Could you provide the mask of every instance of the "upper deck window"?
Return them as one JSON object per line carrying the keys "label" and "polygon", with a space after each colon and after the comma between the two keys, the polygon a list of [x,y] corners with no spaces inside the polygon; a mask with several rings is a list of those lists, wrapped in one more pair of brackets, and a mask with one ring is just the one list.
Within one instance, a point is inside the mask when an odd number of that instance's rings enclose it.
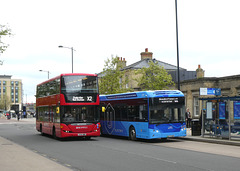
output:
{"label": "upper deck window", "polygon": [[80,92],[84,93],[85,92],[91,92],[96,93],[98,92],[97,77],[93,76],[85,76],[73,75],[71,76],[63,76],[61,80],[61,89],[62,93],[67,93]]}

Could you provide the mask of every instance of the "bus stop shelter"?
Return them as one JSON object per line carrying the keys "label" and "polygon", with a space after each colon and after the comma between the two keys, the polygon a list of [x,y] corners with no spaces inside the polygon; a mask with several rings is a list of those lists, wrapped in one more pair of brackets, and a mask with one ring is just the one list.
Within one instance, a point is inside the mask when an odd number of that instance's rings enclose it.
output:
{"label": "bus stop shelter", "polygon": [[199,120],[199,124],[201,127],[201,133],[202,137],[210,137],[226,139],[233,140],[239,140],[240,142],[240,96],[236,96],[234,97],[216,97],[200,98],[198,99],[202,101],[202,108]]}

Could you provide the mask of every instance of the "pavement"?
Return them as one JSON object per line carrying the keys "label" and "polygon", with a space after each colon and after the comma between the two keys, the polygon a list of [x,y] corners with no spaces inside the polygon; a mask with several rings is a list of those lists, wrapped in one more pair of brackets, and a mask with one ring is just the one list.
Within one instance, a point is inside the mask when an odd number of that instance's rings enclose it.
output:
{"label": "pavement", "polygon": [[178,138],[179,139],[183,139],[193,141],[204,142],[208,143],[223,144],[227,145],[240,146],[240,138],[236,139],[230,139],[232,140],[226,139],[222,139],[221,137],[217,137],[206,135],[204,137],[200,135],[196,136],[192,136],[192,133],[191,128],[187,128],[187,135],[186,137]]}
{"label": "pavement", "polygon": [[[31,171],[40,171],[44,170],[49,171],[56,171],[54,170],[63,171],[70,171],[71,169],[66,166],[60,164],[53,160],[47,158],[37,153],[17,144],[4,138],[0,136],[0,170],[3,171]],[[192,137],[191,129],[187,127],[187,136],[179,139],[202,142],[211,143],[231,145],[240,146],[240,140],[237,141],[231,140],[220,139],[211,137],[193,136]],[[11,124],[15,122],[20,123],[18,124],[31,123],[35,123],[36,118],[28,118],[20,119],[18,122],[16,118],[13,118],[9,120],[8,120],[3,116],[0,115],[0,124]]]}
{"label": "pavement", "polygon": [[[60,164],[41,155],[24,147],[19,145],[0,136],[0,170],[3,171],[43,171],[41,170],[50,171],[70,171],[71,169],[66,166]],[[36,118],[28,118],[20,119],[18,122],[16,118],[9,119],[8,121],[5,117],[1,116],[0,117],[0,124],[8,124],[16,122],[20,124],[29,123],[35,123]]]}

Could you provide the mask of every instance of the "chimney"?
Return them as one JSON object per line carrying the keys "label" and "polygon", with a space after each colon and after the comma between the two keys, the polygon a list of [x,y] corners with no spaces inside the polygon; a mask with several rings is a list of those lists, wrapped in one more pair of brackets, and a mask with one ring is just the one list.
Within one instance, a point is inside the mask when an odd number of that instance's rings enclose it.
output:
{"label": "chimney", "polygon": [[126,58],[118,57],[118,61],[117,66],[118,64],[120,68],[122,68],[126,67],[126,62],[128,62],[124,59]]}
{"label": "chimney", "polygon": [[140,54],[141,56],[141,60],[148,59],[152,59],[153,52],[152,54],[152,52],[148,52],[148,48],[145,48],[145,52],[141,52]]}
{"label": "chimney", "polygon": [[197,70],[196,69],[197,75],[197,79],[200,78],[204,78],[204,73],[206,72],[202,69],[200,64],[199,63]]}

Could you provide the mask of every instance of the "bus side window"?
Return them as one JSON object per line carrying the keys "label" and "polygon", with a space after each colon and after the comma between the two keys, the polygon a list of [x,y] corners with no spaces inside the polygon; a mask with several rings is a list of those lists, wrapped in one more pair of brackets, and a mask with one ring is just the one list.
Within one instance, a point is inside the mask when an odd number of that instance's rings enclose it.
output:
{"label": "bus side window", "polygon": [[127,112],[127,108],[125,106],[121,106],[120,109],[121,113],[120,111],[121,117],[121,119],[126,121],[127,120],[128,120]]}
{"label": "bus side window", "polygon": [[139,120],[143,121],[147,121],[148,117],[147,110],[146,110],[144,105],[140,105],[139,108]]}
{"label": "bus side window", "polygon": [[115,111],[115,120],[120,120],[120,106],[115,105],[117,106],[114,107]]}

